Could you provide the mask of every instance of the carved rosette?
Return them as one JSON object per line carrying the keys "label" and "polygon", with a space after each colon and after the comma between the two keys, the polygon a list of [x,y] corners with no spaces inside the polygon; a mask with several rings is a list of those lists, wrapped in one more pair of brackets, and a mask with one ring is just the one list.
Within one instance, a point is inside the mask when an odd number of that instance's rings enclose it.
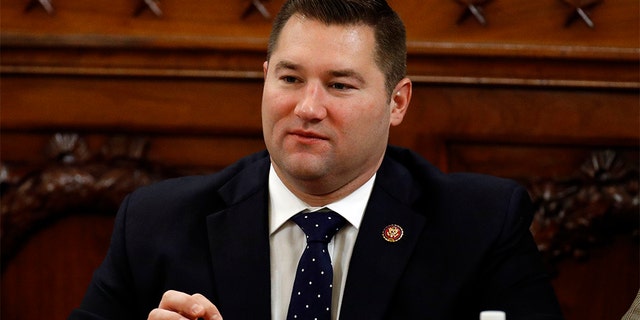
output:
{"label": "carved rosette", "polygon": [[[92,153],[84,140],[78,134],[55,134],[45,151],[49,160],[48,164],[37,170],[24,174],[0,162],[0,180],[2,196],[0,204],[2,262],[3,266],[29,234],[43,224],[72,213],[97,213],[114,214],[119,204],[128,193],[141,186],[181,173],[146,161],[147,139],[119,136],[110,138],[98,152]],[[528,187],[536,209],[531,229],[540,250],[547,261],[552,263],[566,256],[585,259],[591,246],[608,242],[614,235],[625,234],[638,235],[640,198],[638,166],[625,161],[616,152],[608,150],[593,153],[585,162],[575,176],[562,180],[540,179],[529,183]]]}
{"label": "carved rosette", "polygon": [[544,180],[534,181],[529,188],[533,200],[537,209],[531,229],[540,250],[549,263],[565,257],[584,259],[588,257],[589,249],[596,245],[607,243],[615,236],[623,234],[632,235],[637,241],[639,222],[639,175],[637,166],[625,161],[615,151],[608,150],[593,153],[584,163],[576,176],[562,181]]}
{"label": "carved rosette", "polygon": [[148,143],[146,139],[139,138],[113,137],[96,153],[92,154],[83,139],[76,134],[56,134],[50,141],[46,150],[49,161],[43,168],[21,176],[4,163],[0,165],[0,173],[2,188],[2,201],[0,205],[2,260],[3,265],[16,250],[20,243],[35,229],[42,224],[74,212],[81,213],[84,209],[90,213],[100,213],[113,214],[126,194],[143,185],[174,175],[168,170],[151,164],[145,158]]}

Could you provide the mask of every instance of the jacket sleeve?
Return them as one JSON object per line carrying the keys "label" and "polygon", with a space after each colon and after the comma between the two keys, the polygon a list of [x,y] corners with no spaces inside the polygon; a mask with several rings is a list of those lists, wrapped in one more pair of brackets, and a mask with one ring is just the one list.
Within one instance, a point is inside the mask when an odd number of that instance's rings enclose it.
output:
{"label": "jacket sleeve", "polygon": [[67,319],[129,319],[138,318],[143,315],[133,314],[135,301],[132,278],[129,270],[128,257],[126,250],[125,233],[125,223],[128,204],[130,195],[123,202],[117,214],[112,235],[110,247],[104,260],[95,272],[79,308],[73,311]]}
{"label": "jacket sleeve", "polygon": [[483,266],[484,282],[486,305],[496,309],[505,311],[509,320],[521,319],[562,319],[561,311],[540,255],[529,228],[533,217],[533,208],[529,195],[523,187],[517,186],[513,191],[503,219],[503,225],[496,241],[491,248]]}

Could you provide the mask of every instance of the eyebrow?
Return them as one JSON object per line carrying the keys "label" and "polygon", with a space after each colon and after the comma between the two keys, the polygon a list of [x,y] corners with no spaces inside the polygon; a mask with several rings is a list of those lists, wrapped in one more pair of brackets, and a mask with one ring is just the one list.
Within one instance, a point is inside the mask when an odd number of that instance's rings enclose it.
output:
{"label": "eyebrow", "polygon": [[[356,71],[352,69],[340,69],[338,70],[330,70],[327,74],[333,77],[340,78],[352,78],[361,83],[365,83],[366,82],[364,78],[361,74]],[[283,70],[283,69],[288,70],[293,70],[295,71],[305,69],[301,65],[285,60],[278,62],[275,67],[276,71]]]}
{"label": "eyebrow", "polygon": [[330,72],[330,73],[333,77],[344,78],[352,78],[356,80],[357,82],[361,83],[365,83],[365,80],[363,76],[359,73],[354,70],[350,69],[346,69],[342,70],[335,70]]}
{"label": "eyebrow", "polygon": [[286,61],[280,61],[276,64],[275,69],[276,71],[284,69],[295,70],[299,70],[300,68],[300,66],[292,62]]}

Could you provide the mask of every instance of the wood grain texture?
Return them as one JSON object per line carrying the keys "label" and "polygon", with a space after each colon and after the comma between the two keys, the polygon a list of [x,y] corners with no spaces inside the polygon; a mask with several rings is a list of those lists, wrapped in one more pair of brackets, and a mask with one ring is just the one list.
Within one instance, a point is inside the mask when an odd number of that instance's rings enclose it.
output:
{"label": "wood grain texture", "polygon": [[[187,173],[215,172],[245,155],[263,149],[260,113],[262,70],[271,23],[256,12],[241,19],[250,1],[159,1],[164,16],[158,17],[147,10],[135,17],[136,0],[53,1],[54,15],[36,6],[25,13],[26,0],[0,0],[0,174],[3,192],[30,173],[45,169],[52,164],[45,150],[55,133],[79,133],[86,142],[87,153],[97,154],[113,135],[148,140],[147,161]],[[640,141],[640,2],[636,0],[607,0],[586,11],[596,26],[592,29],[579,19],[565,27],[565,21],[575,9],[560,0],[493,0],[483,5],[486,27],[471,17],[459,24],[455,23],[465,8],[454,0],[389,0],[406,23],[408,39],[408,73],[414,84],[413,100],[403,125],[393,128],[389,142],[414,149],[445,171],[475,171],[527,181],[538,179],[561,180],[573,174],[592,151],[613,150],[637,164]],[[83,214],[44,223],[2,272],[2,319],[65,319],[69,309],[78,304],[92,271],[105,251],[113,217]],[[568,320],[620,317],[638,289],[638,237],[617,240],[597,248],[588,261],[563,260],[553,282]],[[275,13],[284,0],[263,1],[270,12]]]}

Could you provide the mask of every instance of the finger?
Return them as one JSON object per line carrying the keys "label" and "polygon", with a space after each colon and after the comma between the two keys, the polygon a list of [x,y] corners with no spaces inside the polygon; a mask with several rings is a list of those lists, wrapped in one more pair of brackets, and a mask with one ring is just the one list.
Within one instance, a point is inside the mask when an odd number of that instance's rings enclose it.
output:
{"label": "finger", "polygon": [[216,306],[209,300],[201,294],[195,294],[191,296],[196,300],[198,305],[202,306],[202,312],[197,314],[198,317],[203,318],[207,320],[222,320],[222,316]]}
{"label": "finger", "polygon": [[172,290],[167,290],[163,295],[158,308],[161,309],[171,311],[178,314],[190,319],[194,319],[198,317],[204,313],[204,307],[199,304],[199,300],[190,295],[183,292]]}
{"label": "finger", "polygon": [[188,320],[180,314],[176,312],[158,308],[156,308],[151,311],[148,316],[148,320]]}

